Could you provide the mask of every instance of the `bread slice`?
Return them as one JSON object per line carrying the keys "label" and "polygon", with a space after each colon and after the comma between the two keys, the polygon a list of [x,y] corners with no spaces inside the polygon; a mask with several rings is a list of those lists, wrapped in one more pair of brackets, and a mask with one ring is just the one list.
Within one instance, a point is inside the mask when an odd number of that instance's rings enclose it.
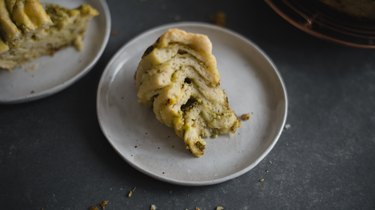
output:
{"label": "bread slice", "polygon": [[213,137],[219,135],[233,133],[240,126],[240,122],[229,106],[227,97],[224,92],[220,87],[220,76],[217,67],[216,60],[212,52],[212,45],[208,37],[204,35],[191,33],[175,28],[167,31],[151,46],[146,50],[138,66],[136,73],[136,79],[137,95],[140,103],[152,106],[157,119],[164,124],[173,128],[178,136],[184,139],[185,144],[192,154],[198,157],[203,155],[206,143],[202,138]]}
{"label": "bread slice", "polygon": [[36,58],[45,55],[52,55],[57,51],[68,46],[75,46],[79,51],[82,47],[82,39],[87,26],[88,21],[93,17],[99,15],[98,11],[93,8],[88,4],[84,4],[75,9],[67,9],[55,4],[47,4],[45,8],[42,5],[39,0],[0,0],[0,68],[9,70],[14,68],[19,65]]}

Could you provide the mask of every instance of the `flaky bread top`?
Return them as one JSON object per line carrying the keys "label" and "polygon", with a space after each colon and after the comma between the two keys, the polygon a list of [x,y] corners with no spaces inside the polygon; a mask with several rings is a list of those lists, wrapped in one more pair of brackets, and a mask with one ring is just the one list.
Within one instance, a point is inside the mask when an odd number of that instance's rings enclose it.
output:
{"label": "flaky bread top", "polygon": [[166,33],[161,36],[159,41],[155,44],[157,48],[163,48],[167,46],[171,43],[178,43],[186,45],[192,49],[195,50],[201,54],[199,58],[205,65],[211,77],[211,82],[216,85],[220,83],[220,76],[216,68],[217,64],[216,63],[216,59],[212,53],[212,43],[206,35],[186,32],[186,31],[175,28],[171,28]]}
{"label": "flaky bread top", "polygon": [[[176,28],[172,28],[167,31],[151,46],[146,51],[143,57],[148,56],[147,60],[144,60],[144,64],[143,64],[146,68],[138,69],[137,75],[141,75],[145,72],[142,71],[148,67],[149,66],[157,65],[164,62],[164,60],[161,60],[158,56],[157,51],[151,51],[154,49],[161,49],[165,48],[171,44],[179,44],[184,45],[190,48],[196,52],[195,56],[205,65],[206,69],[205,73],[212,86],[216,86],[220,84],[220,75],[216,69],[216,59],[212,53],[212,43],[206,35],[200,34],[189,33],[185,31]],[[140,79],[137,79],[137,88],[140,84]],[[152,54],[146,54],[150,52]]]}
{"label": "flaky bread top", "polygon": [[3,40],[3,42],[11,42],[17,39],[21,36],[22,32],[26,32],[33,31],[39,28],[46,27],[52,24],[52,22],[50,18],[39,1],[40,0],[0,0],[0,26],[1,37]]}
{"label": "flaky bread top", "polygon": [[[42,30],[47,28],[54,24],[39,0],[0,0],[0,53],[5,52],[23,35],[21,34],[28,34],[34,32],[38,30]],[[70,10],[70,15],[76,15],[80,14],[85,15],[95,16],[99,14],[96,10],[87,4],[83,4],[83,5],[76,9]]]}

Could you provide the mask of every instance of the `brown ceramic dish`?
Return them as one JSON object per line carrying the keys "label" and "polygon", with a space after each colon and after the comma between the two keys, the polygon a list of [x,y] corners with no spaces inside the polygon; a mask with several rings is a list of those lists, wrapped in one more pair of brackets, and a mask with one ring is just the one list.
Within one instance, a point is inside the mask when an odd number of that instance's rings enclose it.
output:
{"label": "brown ceramic dish", "polygon": [[330,41],[347,46],[361,48],[368,48],[375,49],[375,20],[371,19],[354,17],[338,11],[331,8],[318,1],[282,0],[264,0],[274,11],[288,22],[301,30],[319,38]]}

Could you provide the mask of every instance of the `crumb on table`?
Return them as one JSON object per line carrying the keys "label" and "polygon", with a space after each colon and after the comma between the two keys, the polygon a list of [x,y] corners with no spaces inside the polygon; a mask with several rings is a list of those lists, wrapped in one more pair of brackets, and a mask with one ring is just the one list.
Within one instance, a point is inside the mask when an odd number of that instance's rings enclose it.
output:
{"label": "crumb on table", "polygon": [[219,206],[216,207],[215,210],[224,210],[224,207],[219,205]]}
{"label": "crumb on table", "polygon": [[132,197],[132,196],[136,189],[136,187],[133,188],[133,189],[129,191],[128,196],[129,198]]}
{"label": "crumb on table", "polygon": [[150,210],[156,210],[157,209],[156,205],[152,204],[151,203]]}
{"label": "crumb on table", "polygon": [[90,210],[98,210],[100,209],[96,206],[91,206],[87,209]]}
{"label": "crumb on table", "polygon": [[106,207],[109,203],[109,201],[108,200],[104,200],[99,203],[101,204],[99,204],[102,209],[105,209]]}
{"label": "crumb on table", "polygon": [[285,127],[286,131],[287,130],[291,128],[291,125],[290,124],[286,124]]}
{"label": "crumb on table", "polygon": [[217,11],[213,17],[213,20],[214,24],[218,25],[219,26],[225,27],[226,25],[226,14],[222,11],[218,11],[218,13]]}

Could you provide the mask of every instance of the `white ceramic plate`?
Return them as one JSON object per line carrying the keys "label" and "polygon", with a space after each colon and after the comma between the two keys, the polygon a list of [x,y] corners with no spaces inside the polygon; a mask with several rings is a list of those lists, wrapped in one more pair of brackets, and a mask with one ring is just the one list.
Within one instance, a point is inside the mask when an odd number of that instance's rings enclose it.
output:
{"label": "white ceramic plate", "polygon": [[72,47],[64,49],[58,52],[53,57],[45,56],[28,63],[12,71],[0,71],[0,103],[19,103],[33,100],[48,96],[62,90],[77,81],[91,69],[97,61],[103,52],[109,38],[111,25],[109,9],[105,0],[47,0],[48,3],[55,3],[70,8],[76,7],[83,3],[88,3],[98,10],[100,15],[92,19],[85,34],[84,45],[83,51],[79,52]]}
{"label": "white ceramic plate", "polygon": [[[122,47],[109,63],[103,74],[99,85],[97,99],[97,112],[100,125],[106,137],[118,153],[131,165],[137,169],[155,178],[175,184],[188,185],[207,185],[219,183],[240,176],[254,167],[269,153],[281,134],[287,115],[287,98],[285,88],[278,72],[268,57],[254,44],[238,34],[216,26],[200,23],[177,23],[154,28],[140,35]],[[208,35],[213,44],[213,52],[217,59],[219,70],[221,74],[221,84],[229,98],[230,105],[237,114],[250,113],[251,120],[243,122],[237,133],[231,136],[222,136],[215,139],[208,139],[204,157],[195,158],[186,150],[182,139],[177,138],[172,129],[165,126],[158,122],[150,109],[140,105],[137,101],[134,74],[143,52],[164,32],[170,27],[177,27],[195,33],[202,33]]]}

